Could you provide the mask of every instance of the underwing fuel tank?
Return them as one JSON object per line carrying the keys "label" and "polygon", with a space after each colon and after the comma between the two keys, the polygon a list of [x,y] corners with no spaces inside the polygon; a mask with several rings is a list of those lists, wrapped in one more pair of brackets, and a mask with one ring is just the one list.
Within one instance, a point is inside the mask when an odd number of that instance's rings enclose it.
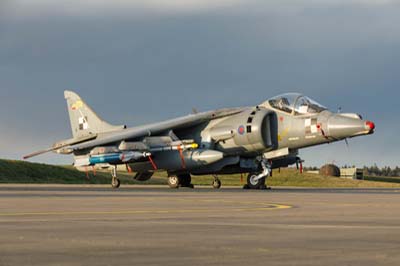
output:
{"label": "underwing fuel tank", "polygon": [[[190,169],[194,169],[203,166],[211,164],[223,159],[223,153],[218,151],[212,150],[204,150],[200,149],[198,150],[190,150],[183,152],[183,156],[184,164],[185,168]],[[169,153],[164,152],[159,154],[155,157],[155,161],[159,168],[164,169],[174,169],[178,170],[183,168],[182,162],[182,158],[180,156],[178,152],[167,152]]]}
{"label": "underwing fuel tank", "polygon": [[[154,161],[158,169],[179,170],[184,169],[189,170],[198,168],[207,165],[209,165],[223,159],[224,155],[222,152],[213,150],[203,149],[196,150],[187,150],[182,152],[182,158],[178,151],[161,152],[154,154]],[[153,170],[152,166],[148,163],[139,162],[141,163],[134,163],[130,165],[133,170],[138,172],[147,171]]]}

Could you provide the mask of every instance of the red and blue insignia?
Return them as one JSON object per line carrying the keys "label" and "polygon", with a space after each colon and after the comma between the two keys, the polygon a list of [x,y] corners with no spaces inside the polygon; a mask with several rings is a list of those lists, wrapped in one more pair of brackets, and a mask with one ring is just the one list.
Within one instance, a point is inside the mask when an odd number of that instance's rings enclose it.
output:
{"label": "red and blue insignia", "polygon": [[245,133],[245,128],[242,124],[240,127],[239,125],[238,132],[241,136],[242,135]]}

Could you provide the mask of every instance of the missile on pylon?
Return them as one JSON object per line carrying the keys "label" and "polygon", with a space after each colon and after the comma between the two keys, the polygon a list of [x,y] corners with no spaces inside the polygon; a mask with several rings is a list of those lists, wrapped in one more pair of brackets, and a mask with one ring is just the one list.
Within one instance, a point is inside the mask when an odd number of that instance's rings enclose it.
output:
{"label": "missile on pylon", "polygon": [[118,164],[127,163],[139,160],[139,159],[147,157],[151,155],[150,153],[144,152],[136,152],[133,151],[129,152],[125,152],[119,153],[107,154],[92,156],[89,159],[90,165],[100,164],[101,163]]}
{"label": "missile on pylon", "polygon": [[151,153],[147,152],[141,152],[129,151],[131,152],[110,153],[104,154],[92,155],[88,157],[80,158],[75,160],[75,166],[92,166],[98,164],[112,164],[110,165],[124,164],[134,162],[147,157],[151,156]]}

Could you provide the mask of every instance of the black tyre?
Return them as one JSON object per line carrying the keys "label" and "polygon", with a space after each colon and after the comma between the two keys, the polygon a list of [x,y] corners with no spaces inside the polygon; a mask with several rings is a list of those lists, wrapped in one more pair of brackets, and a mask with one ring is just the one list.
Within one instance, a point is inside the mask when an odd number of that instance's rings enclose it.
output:
{"label": "black tyre", "polygon": [[180,181],[178,177],[174,175],[175,176],[169,176],[168,179],[168,184],[170,188],[175,188],[173,189],[179,188],[180,184]]}
{"label": "black tyre", "polygon": [[213,188],[216,189],[220,189],[222,184],[220,180],[218,179],[216,180],[214,180],[212,184]]}
{"label": "black tyre", "polygon": [[256,180],[256,178],[258,174],[254,173],[250,173],[247,178],[247,185],[248,189],[259,189],[264,187],[265,185],[265,178],[262,178],[258,180]]}
{"label": "black tyre", "polygon": [[179,183],[181,187],[188,187],[193,188],[193,185],[191,183],[191,175],[189,174],[181,174],[183,175],[178,175]]}
{"label": "black tyre", "polygon": [[111,183],[112,187],[112,188],[116,189],[120,187],[121,183],[119,179],[117,178],[113,178]]}

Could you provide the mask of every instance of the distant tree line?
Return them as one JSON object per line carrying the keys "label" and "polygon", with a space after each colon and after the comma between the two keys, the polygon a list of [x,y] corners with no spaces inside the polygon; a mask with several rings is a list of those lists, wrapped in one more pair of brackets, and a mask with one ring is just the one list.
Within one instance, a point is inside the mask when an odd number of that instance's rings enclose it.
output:
{"label": "distant tree line", "polygon": [[[400,167],[397,166],[394,168],[387,166],[381,168],[379,167],[375,164],[374,166],[369,166],[371,167],[365,166],[363,167],[364,175],[367,176],[373,176],[392,177],[400,177]],[[317,171],[320,169],[317,167],[305,167],[304,170],[307,171]],[[341,168],[355,168],[355,166],[352,166],[346,165]]]}
{"label": "distant tree line", "polygon": [[378,165],[375,165],[371,167],[364,166],[364,175],[369,176],[375,176],[394,177],[399,177],[400,175],[400,168],[397,166],[394,168],[387,166],[380,168],[376,166]]}

